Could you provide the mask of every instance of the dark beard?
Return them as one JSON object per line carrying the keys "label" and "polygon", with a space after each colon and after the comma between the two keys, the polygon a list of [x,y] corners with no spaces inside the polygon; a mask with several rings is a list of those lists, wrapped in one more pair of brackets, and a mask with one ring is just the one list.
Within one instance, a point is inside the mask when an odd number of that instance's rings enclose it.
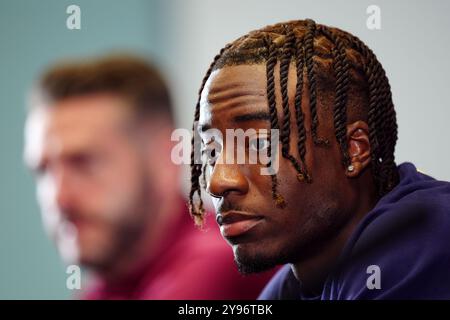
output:
{"label": "dark beard", "polygon": [[290,245],[286,246],[274,253],[262,254],[262,252],[253,252],[238,248],[234,253],[234,260],[240,273],[245,275],[267,271],[277,266],[297,262],[301,262],[309,259],[325,249],[323,248],[334,238],[334,232],[324,232],[319,235],[311,235],[307,236],[307,241],[304,239],[296,241],[292,241]]}
{"label": "dark beard", "polygon": [[237,266],[240,273],[244,275],[250,275],[248,274],[258,273],[270,270],[271,269],[278,265],[278,263],[269,263],[269,261],[263,259],[258,261],[256,260],[244,263],[239,261],[235,259],[235,262]]}
{"label": "dark beard", "polygon": [[237,258],[236,253],[234,259],[240,273],[244,275],[248,275],[250,274],[264,272],[269,270],[279,265],[289,263],[290,259],[286,256],[282,254],[274,257],[270,257],[259,255],[250,256],[246,255],[241,255]]}

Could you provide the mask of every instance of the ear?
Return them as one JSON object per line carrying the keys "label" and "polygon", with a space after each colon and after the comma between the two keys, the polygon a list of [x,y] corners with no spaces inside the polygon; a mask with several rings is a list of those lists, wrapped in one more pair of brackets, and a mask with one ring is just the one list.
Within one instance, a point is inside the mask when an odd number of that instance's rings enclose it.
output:
{"label": "ear", "polygon": [[369,138],[369,131],[367,123],[363,121],[359,120],[351,124],[347,125],[347,130],[348,156],[349,154],[351,168],[347,167],[346,170],[346,175],[351,178],[358,177],[365,168],[370,164],[371,158],[371,148]]}

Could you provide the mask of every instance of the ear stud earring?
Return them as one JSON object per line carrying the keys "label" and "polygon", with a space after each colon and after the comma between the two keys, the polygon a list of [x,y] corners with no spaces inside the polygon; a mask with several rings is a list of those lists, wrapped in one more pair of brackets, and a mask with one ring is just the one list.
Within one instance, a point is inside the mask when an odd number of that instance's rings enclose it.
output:
{"label": "ear stud earring", "polygon": [[353,165],[349,165],[347,169],[349,172],[353,172],[354,170],[354,166]]}

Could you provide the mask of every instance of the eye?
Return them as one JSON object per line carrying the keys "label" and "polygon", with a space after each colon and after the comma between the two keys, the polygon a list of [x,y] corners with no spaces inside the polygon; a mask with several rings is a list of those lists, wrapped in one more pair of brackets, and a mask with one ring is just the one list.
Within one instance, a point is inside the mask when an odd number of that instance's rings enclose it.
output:
{"label": "eye", "polygon": [[256,152],[262,151],[268,148],[269,144],[269,142],[268,138],[264,137],[260,137],[260,138],[250,140],[249,143],[249,148],[254,151],[258,151]]}
{"label": "eye", "polygon": [[221,146],[216,142],[214,141],[209,142],[202,151],[203,154],[206,155],[206,159],[209,165],[214,165],[219,155],[221,150]]}
{"label": "eye", "polygon": [[70,155],[67,159],[67,164],[69,165],[80,173],[86,174],[90,174],[95,173],[95,170],[99,168],[98,167],[99,161],[98,156],[91,153],[78,153],[80,154],[76,154]]}

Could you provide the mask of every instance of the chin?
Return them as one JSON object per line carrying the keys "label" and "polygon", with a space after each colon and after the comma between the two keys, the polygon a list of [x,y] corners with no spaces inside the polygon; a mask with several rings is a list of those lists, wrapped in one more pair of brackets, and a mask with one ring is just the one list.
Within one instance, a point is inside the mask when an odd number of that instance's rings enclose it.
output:
{"label": "chin", "polygon": [[96,258],[95,256],[86,253],[86,250],[82,250],[80,251],[79,260],[79,264],[87,268],[95,268],[99,263]]}
{"label": "chin", "polygon": [[91,269],[96,269],[105,264],[105,257],[108,251],[108,248],[103,246],[99,246],[100,243],[94,244],[90,241],[81,241],[87,239],[80,238],[78,243],[79,249],[78,263],[82,266]]}
{"label": "chin", "polygon": [[246,243],[244,244],[237,244],[233,246],[234,259],[240,273],[243,274],[249,274],[263,272],[272,269],[278,265],[287,263],[287,260],[285,256],[281,254],[279,250],[272,250],[272,248],[265,246],[260,243]]}

